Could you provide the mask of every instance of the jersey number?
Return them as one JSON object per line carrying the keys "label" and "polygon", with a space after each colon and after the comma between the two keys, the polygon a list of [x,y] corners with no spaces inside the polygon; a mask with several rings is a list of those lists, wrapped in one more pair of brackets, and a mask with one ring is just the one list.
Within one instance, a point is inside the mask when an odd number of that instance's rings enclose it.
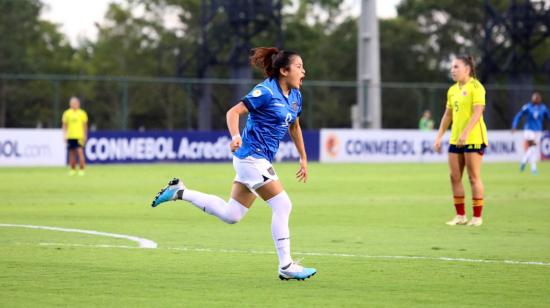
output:
{"label": "jersey number", "polygon": [[285,122],[284,126],[287,127],[289,126],[291,119],[292,121],[292,117],[291,113],[287,113],[286,117],[285,118]]}

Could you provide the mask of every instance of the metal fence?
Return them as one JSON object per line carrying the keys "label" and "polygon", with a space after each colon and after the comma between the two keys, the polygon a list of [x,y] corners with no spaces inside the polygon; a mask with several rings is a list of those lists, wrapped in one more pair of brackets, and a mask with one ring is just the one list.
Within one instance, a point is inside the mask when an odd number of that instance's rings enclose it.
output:
{"label": "metal fence", "polygon": [[[153,130],[164,129],[197,130],[206,113],[212,129],[225,129],[225,112],[241,97],[260,80],[203,79],[183,78],[122,77],[93,76],[0,74],[0,127],[60,127],[61,114],[67,107],[70,96],[78,96],[82,102],[82,108],[88,112],[91,129],[101,130]],[[417,128],[419,119],[424,110],[431,110],[437,125],[445,109],[446,92],[450,84],[434,83],[381,83],[382,128]],[[301,122],[304,129],[333,128],[352,128],[352,106],[356,103],[357,83],[353,81],[305,81],[302,90],[304,104]],[[533,85],[525,87],[502,85],[487,85],[487,107],[484,115],[489,129],[508,129],[514,115],[524,103],[530,100],[532,91],[540,91],[546,103],[550,97],[550,88],[545,85]],[[210,93],[208,107],[199,103],[204,98],[205,89]]]}

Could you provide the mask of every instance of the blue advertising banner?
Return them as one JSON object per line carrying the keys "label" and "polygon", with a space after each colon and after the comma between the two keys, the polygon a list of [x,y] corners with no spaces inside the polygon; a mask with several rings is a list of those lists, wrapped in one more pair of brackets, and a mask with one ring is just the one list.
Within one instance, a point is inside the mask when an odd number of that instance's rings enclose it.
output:
{"label": "blue advertising banner", "polygon": [[[96,131],[89,134],[85,147],[85,154],[87,162],[92,164],[129,163],[178,162],[228,162],[232,160],[232,154],[229,147],[231,139],[226,131],[166,131],[146,132],[124,131]],[[319,161],[319,131],[304,131],[303,135],[309,161]],[[288,134],[281,143],[275,161],[299,160],[299,155]]]}
{"label": "blue advertising banner", "polygon": [[540,145],[541,152],[541,156],[542,160],[550,160],[550,132],[545,132],[547,133],[543,134]]}

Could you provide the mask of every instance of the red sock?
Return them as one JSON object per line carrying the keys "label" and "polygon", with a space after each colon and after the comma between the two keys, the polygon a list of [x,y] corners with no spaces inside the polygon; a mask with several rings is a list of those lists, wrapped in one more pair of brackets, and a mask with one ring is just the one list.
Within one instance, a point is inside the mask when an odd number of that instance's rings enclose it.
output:
{"label": "red sock", "polygon": [[461,216],[465,215],[465,209],[464,200],[464,196],[454,196],[454,204],[456,211],[457,215],[461,215]]}
{"label": "red sock", "polygon": [[473,216],[478,218],[481,217],[482,212],[483,208],[483,198],[473,198]]}

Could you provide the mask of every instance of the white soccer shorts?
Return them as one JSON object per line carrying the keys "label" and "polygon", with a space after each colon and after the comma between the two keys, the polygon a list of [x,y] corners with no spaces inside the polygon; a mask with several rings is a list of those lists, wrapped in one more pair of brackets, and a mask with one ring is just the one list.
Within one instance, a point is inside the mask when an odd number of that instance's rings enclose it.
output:
{"label": "white soccer shorts", "polygon": [[253,193],[257,189],[268,183],[279,179],[271,163],[265,159],[255,158],[251,156],[241,159],[233,156],[233,164],[236,174],[234,181],[241,183],[248,187]]}
{"label": "white soccer shorts", "polygon": [[524,137],[526,140],[533,141],[537,144],[539,144],[540,141],[542,136],[542,132],[538,131],[528,130],[524,130]]}

